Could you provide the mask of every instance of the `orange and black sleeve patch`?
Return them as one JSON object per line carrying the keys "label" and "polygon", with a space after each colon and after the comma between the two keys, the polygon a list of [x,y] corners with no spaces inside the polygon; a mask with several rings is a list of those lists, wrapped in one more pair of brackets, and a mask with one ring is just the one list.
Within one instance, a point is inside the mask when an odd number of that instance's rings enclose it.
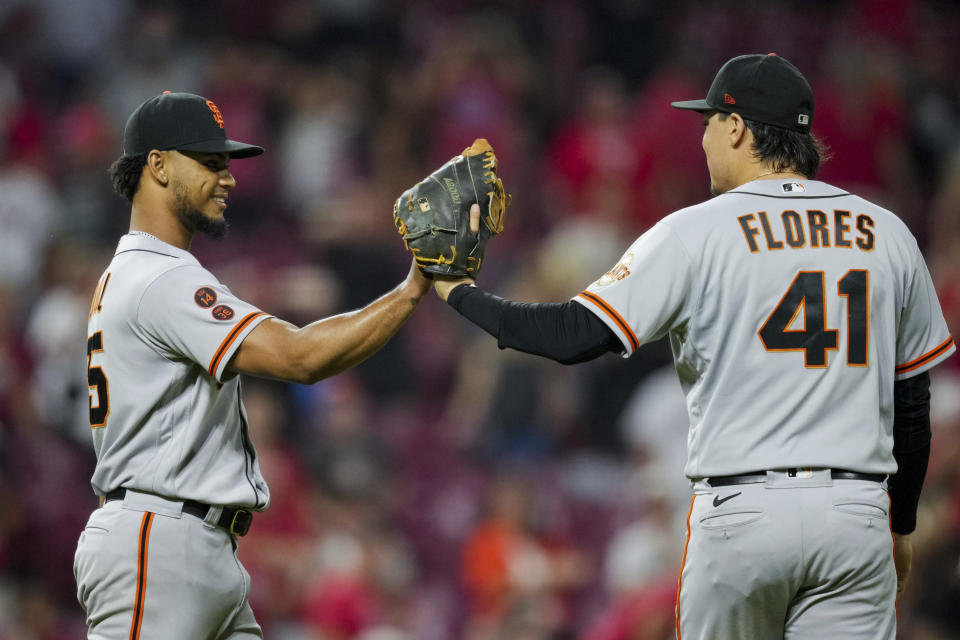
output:
{"label": "orange and black sleeve patch", "polygon": [[954,346],[954,340],[951,335],[947,340],[930,351],[915,359],[909,362],[896,366],[895,371],[897,374],[909,372],[926,364],[935,359]]}
{"label": "orange and black sleeve patch", "polygon": [[636,351],[640,345],[639,341],[630,327],[618,312],[614,309],[604,300],[592,292],[586,291],[582,291],[578,296],[590,301],[601,309],[608,317],[612,319],[621,330],[627,337],[630,343],[632,351]]}
{"label": "orange and black sleeve patch", "polygon": [[208,367],[208,371],[212,377],[216,378],[216,372],[224,356],[239,335],[253,320],[261,316],[268,315],[264,312],[252,312],[239,321],[236,326],[232,329],[220,345],[213,357]]}
{"label": "orange and black sleeve patch", "polygon": [[196,290],[194,297],[195,303],[202,308],[210,308],[217,300],[217,293],[213,288],[205,286]]}
{"label": "orange and black sleeve patch", "polygon": [[229,305],[221,304],[213,308],[211,311],[212,316],[216,319],[222,321],[227,321],[233,318],[235,314],[234,310]]}

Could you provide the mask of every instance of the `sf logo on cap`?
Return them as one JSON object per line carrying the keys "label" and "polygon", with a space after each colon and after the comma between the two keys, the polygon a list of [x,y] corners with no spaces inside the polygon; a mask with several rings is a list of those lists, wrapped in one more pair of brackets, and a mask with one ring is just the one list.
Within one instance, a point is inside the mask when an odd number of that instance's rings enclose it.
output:
{"label": "sf logo on cap", "polygon": [[207,99],[206,104],[213,114],[215,120],[218,124],[221,129],[225,128],[224,127],[224,121],[221,113],[218,108],[213,101]]}

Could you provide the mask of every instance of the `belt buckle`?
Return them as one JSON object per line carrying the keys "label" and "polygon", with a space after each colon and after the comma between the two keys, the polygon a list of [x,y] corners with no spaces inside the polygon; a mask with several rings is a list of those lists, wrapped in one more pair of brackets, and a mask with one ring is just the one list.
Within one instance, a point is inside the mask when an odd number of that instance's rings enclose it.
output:
{"label": "belt buckle", "polygon": [[811,478],[813,475],[813,468],[791,468],[787,470],[787,474],[789,478]]}
{"label": "belt buckle", "polygon": [[229,527],[229,531],[232,535],[239,536],[245,536],[249,530],[252,520],[252,515],[250,511],[243,509],[237,509],[234,514]]}

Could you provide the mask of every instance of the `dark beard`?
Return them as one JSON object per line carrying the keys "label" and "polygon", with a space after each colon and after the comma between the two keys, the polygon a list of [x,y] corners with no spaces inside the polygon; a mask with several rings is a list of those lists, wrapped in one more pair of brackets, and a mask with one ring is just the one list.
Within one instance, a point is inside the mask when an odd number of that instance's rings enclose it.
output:
{"label": "dark beard", "polygon": [[220,239],[227,233],[229,225],[225,218],[211,219],[198,210],[190,206],[187,201],[186,191],[179,183],[175,188],[176,201],[175,206],[175,213],[182,224],[193,233],[199,232],[213,239]]}

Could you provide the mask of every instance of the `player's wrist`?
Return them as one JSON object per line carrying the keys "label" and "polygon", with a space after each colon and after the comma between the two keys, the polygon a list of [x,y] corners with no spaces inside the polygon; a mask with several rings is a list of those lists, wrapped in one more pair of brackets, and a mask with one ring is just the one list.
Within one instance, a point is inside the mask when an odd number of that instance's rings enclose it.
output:
{"label": "player's wrist", "polygon": [[417,302],[425,296],[431,289],[433,285],[433,281],[429,275],[424,273],[419,267],[413,259],[407,277],[402,284],[403,291],[409,295]]}
{"label": "player's wrist", "polygon": [[462,285],[471,285],[475,282],[469,278],[445,279],[435,278],[433,285],[434,289],[439,297],[446,302],[451,292],[456,288]]}

